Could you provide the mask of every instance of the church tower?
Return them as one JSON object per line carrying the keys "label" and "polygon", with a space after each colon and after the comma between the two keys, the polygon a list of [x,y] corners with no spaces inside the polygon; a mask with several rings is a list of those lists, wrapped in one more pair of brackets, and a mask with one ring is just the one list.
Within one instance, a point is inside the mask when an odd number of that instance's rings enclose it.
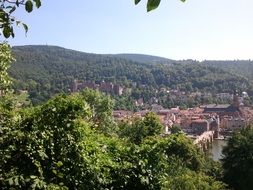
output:
{"label": "church tower", "polygon": [[235,90],[233,96],[233,103],[232,104],[234,108],[239,109],[240,104],[239,99],[238,93],[237,90]]}

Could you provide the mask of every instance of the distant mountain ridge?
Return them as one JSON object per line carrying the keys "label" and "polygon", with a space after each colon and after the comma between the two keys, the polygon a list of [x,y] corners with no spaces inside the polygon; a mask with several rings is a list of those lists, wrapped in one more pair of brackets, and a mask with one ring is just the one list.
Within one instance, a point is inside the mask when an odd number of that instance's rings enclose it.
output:
{"label": "distant mountain ridge", "polygon": [[64,48],[59,46],[43,45],[25,45],[23,46],[13,46],[13,50],[16,52],[17,51],[24,50],[28,51],[32,50],[34,52],[42,51],[46,53],[47,52],[54,51],[55,53],[60,52],[67,52],[65,53],[71,52],[76,53],[76,55],[80,54],[93,55],[108,57],[118,58],[123,59],[130,60],[134,62],[145,63],[170,63],[177,62],[174,60],[162,57],[151,55],[130,53],[114,54],[104,54],[88,53],[70,49]]}

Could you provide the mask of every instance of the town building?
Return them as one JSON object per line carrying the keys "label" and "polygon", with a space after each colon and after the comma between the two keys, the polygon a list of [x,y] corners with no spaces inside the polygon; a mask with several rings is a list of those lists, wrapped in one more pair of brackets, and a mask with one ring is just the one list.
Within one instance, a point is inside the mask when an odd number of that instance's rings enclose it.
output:
{"label": "town building", "polygon": [[204,113],[217,114],[220,116],[230,116],[237,117],[241,115],[240,102],[239,97],[237,93],[236,92],[233,96],[233,99],[232,104],[214,104],[208,105],[204,107]]}
{"label": "town building", "polygon": [[244,118],[236,118],[231,117],[227,118],[224,118],[223,121],[223,125],[229,130],[233,131],[241,128],[245,126],[246,124],[246,122]]}

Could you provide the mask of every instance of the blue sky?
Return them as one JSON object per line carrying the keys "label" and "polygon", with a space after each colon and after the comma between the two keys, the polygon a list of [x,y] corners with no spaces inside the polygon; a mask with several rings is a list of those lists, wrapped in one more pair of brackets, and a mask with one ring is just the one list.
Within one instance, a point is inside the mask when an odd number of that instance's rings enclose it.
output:
{"label": "blue sky", "polygon": [[140,53],[161,56],[173,59],[195,59],[199,60],[210,59],[223,60],[230,59],[253,59],[253,0],[188,0],[185,4],[178,0],[162,0],[160,7],[154,11],[147,13],[145,8],[147,0],[143,0],[139,5],[135,6],[133,0],[77,0],[73,1],[53,0],[42,0],[42,7],[30,14],[26,13],[22,10],[18,10],[16,17],[22,20],[29,25],[29,31],[26,37],[22,28],[16,30],[16,38],[8,40],[12,45],[41,44],[55,45],[86,52],[99,53]]}

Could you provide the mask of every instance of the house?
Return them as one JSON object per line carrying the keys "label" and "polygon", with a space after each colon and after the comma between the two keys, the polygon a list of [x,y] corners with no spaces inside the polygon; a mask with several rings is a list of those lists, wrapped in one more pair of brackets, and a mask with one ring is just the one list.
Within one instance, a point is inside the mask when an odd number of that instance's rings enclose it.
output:
{"label": "house", "polygon": [[241,115],[240,104],[240,102],[238,94],[235,91],[235,94],[233,96],[233,100],[231,105],[227,104],[216,104],[208,105],[204,107],[204,112],[202,113],[215,113],[221,116],[227,116],[225,115],[237,117],[240,115]]}
{"label": "house", "polygon": [[236,118],[230,117],[232,118],[226,118],[224,121],[224,126],[225,124],[227,129],[232,131],[238,129],[239,129],[245,126],[246,124],[246,123],[245,119],[241,118]]}

